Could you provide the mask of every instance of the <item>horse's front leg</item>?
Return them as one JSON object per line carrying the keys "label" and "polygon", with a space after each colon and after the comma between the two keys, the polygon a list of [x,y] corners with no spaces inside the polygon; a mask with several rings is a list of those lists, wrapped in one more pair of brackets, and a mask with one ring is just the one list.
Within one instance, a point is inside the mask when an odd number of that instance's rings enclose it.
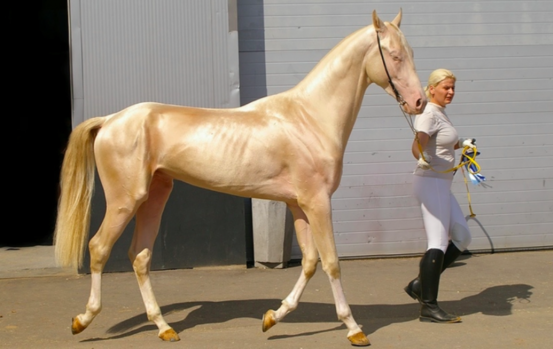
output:
{"label": "horse's front leg", "polygon": [[334,297],[336,308],[338,318],[346,325],[349,331],[347,337],[354,346],[368,346],[370,344],[368,339],[354,319],[342,288],[340,267],[334,239],[331,212],[331,204],[330,197],[324,194],[320,194],[306,203],[304,209],[310,222],[313,238],[321,259],[322,267],[329,279]]}
{"label": "horse's front leg", "polygon": [[179,341],[180,339],[177,333],[167,323],[163,317],[161,311],[154,294],[149,274],[154,243],[159,230],[163,210],[173,187],[172,179],[164,175],[155,174],[152,180],[148,200],[141,205],[136,214],[136,225],[132,243],[129,252],[129,257],[132,263],[149,320],[155,323],[158,328],[158,337],[165,341]]}
{"label": "horse's front leg", "polygon": [[302,252],[302,272],[291,293],[283,300],[281,305],[277,311],[269,310],[264,314],[262,322],[262,330],[265,332],[279,322],[289,313],[297,308],[300,299],[308,282],[314,274],[316,270],[318,259],[318,255],[311,233],[309,224],[306,216],[302,209],[295,205],[288,205],[289,208],[293,215],[295,228],[298,242]]}

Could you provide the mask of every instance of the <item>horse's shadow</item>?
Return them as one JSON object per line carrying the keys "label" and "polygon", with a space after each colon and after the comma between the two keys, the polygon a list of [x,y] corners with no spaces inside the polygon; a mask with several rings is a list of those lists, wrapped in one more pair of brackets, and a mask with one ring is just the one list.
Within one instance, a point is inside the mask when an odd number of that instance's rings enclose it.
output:
{"label": "horse's shadow", "polygon": [[[221,323],[239,318],[250,318],[261,319],[261,315],[269,309],[274,309],[280,305],[281,299],[252,299],[250,300],[240,300],[215,302],[205,301],[176,303],[161,307],[163,315],[184,311],[189,311],[188,315],[180,321],[169,323],[177,333],[199,325]],[[441,301],[441,305],[450,312],[463,316],[478,313],[493,316],[505,316],[511,314],[513,304],[520,301],[529,302],[532,286],[524,284],[492,286],[477,294],[454,301]],[[415,320],[419,315],[419,305],[413,301],[406,304],[386,304],[350,305],[353,313],[356,318],[363,327],[365,333],[370,334],[391,324]],[[300,302],[298,309],[283,320],[284,323],[299,323],[336,322],[335,304]],[[107,330],[110,336],[102,338],[94,338],[83,340],[83,342],[113,339],[128,337],[141,332],[155,330],[155,326],[148,321],[145,312],[118,323]],[[272,339],[307,336],[319,333],[334,331],[345,327],[341,325],[334,328],[313,332],[307,332],[290,335],[281,335],[268,337]]]}

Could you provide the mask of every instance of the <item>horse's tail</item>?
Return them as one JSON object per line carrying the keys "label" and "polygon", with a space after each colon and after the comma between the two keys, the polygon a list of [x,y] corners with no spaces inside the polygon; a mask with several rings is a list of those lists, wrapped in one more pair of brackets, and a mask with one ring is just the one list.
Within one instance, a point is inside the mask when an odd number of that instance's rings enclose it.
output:
{"label": "horse's tail", "polygon": [[60,178],[61,192],[58,204],[57,220],[54,234],[56,263],[61,266],[81,267],[83,262],[84,250],[89,231],[91,198],[94,190],[95,162],[93,144],[98,131],[107,119],[104,117],[96,117],[87,120],[78,125],[71,133],[62,166]]}

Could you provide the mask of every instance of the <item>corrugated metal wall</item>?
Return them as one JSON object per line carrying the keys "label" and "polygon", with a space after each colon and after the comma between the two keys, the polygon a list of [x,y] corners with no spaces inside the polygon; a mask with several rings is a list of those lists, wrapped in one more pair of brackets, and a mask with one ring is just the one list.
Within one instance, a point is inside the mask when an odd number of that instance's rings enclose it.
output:
{"label": "corrugated metal wall", "polygon": [[[275,94],[296,85],[327,52],[344,37],[360,27],[371,24],[371,11],[376,9],[381,18],[390,21],[403,6],[402,30],[413,48],[419,76],[424,85],[431,70],[442,67],[450,69],[458,76],[455,101],[448,107],[448,114],[462,136],[475,137],[482,155],[478,159],[488,180],[485,187],[470,187],[475,218],[468,221],[473,234],[472,251],[553,246],[553,1],[541,1],[383,1],[349,0],[344,2],[325,0],[240,0],[238,4],[241,78],[241,100],[243,104],[268,94]],[[422,253],[426,245],[420,210],[411,194],[412,172],[414,164],[410,150],[412,134],[394,101],[376,86],[370,86],[368,90],[346,152],[343,180],[333,199],[333,219],[339,254],[343,257]],[[468,215],[466,189],[459,172],[452,188],[464,211]],[[294,244],[293,257],[300,257],[299,249]]]}
{"label": "corrugated metal wall", "polygon": [[73,119],[74,126],[89,117],[109,114],[136,103],[148,101],[204,107],[234,107],[239,105],[238,68],[236,42],[231,37],[237,35],[236,30],[229,30],[235,23],[229,23],[228,14],[229,0],[180,1],[176,0],[153,1],[148,0],[73,0],[70,2],[74,112]]}

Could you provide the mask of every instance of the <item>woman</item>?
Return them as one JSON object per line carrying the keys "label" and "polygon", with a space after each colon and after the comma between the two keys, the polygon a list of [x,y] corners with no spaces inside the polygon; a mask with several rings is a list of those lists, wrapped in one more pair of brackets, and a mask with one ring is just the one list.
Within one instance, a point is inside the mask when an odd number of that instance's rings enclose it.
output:
{"label": "woman", "polygon": [[473,148],[475,139],[460,138],[445,112],[446,105],[454,98],[456,77],[450,70],[438,69],[430,74],[428,85],[425,89],[429,101],[423,113],[416,117],[414,127],[417,132],[412,147],[412,153],[418,161],[413,184],[414,194],[421,205],[423,219],[428,241],[427,250],[421,259],[419,276],[410,282],[405,288],[408,295],[420,302],[421,306],[420,321],[446,323],[461,322],[460,317],[449,314],[441,309],[437,303],[440,275],[469,245],[471,237],[466,221],[458,203],[450,190],[453,178],[453,171],[447,171],[455,166],[455,150],[468,146]]}

